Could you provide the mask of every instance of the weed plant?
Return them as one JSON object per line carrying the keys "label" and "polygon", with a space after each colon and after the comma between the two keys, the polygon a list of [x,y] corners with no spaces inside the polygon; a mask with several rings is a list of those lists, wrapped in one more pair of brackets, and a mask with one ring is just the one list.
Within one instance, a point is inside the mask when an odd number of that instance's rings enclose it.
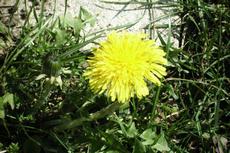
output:
{"label": "weed plant", "polygon": [[[40,2],[23,0],[24,10],[23,15],[24,19],[17,36],[15,37],[14,28],[2,20],[7,17],[11,22],[18,11],[19,0],[11,8],[9,17],[1,16],[0,27],[0,54],[0,80],[0,152],[22,153],[68,153],[84,152],[93,153],[143,153],[166,152],[186,153],[191,152],[214,152],[223,153],[229,151],[230,129],[229,113],[230,109],[230,73],[229,69],[230,63],[230,6],[228,0],[219,1],[209,0],[188,0],[166,1],[138,0],[125,1],[103,1],[109,5],[123,5],[121,12],[125,11],[126,5],[139,4],[138,9],[145,9],[149,19],[149,23],[145,29],[151,38],[160,40],[161,46],[167,54],[168,64],[168,74],[160,87],[150,85],[150,94],[141,100],[133,98],[126,104],[114,109],[113,103],[106,97],[93,94],[89,87],[88,82],[82,74],[87,66],[86,60],[91,54],[90,45],[96,46],[99,38],[103,37],[105,31],[127,29],[135,23],[118,27],[91,32],[86,30],[93,27],[96,21],[94,15],[82,7],[78,15],[71,17],[68,13],[67,0],[65,0],[66,7],[63,16],[55,17],[55,8],[52,16],[47,16],[44,10],[45,0]],[[167,14],[156,19],[153,12],[156,8],[166,12]],[[168,24],[159,24],[162,19],[169,20]],[[41,7],[40,12],[36,10],[37,5]],[[177,17],[177,22],[172,21],[173,17]],[[173,41],[178,40],[178,45]]]}

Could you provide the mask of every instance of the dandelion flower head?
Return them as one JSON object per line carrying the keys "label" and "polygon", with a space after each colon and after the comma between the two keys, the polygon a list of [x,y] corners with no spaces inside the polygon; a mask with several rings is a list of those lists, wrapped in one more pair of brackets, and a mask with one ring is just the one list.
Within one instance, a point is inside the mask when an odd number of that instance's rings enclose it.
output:
{"label": "dandelion flower head", "polygon": [[167,63],[167,60],[163,57],[165,56],[165,52],[155,44],[155,41],[147,39],[147,36],[143,33],[119,32],[114,31],[108,35],[106,40],[100,43],[100,46],[93,51],[93,56],[89,58],[88,63],[89,65],[85,71],[84,75],[89,81],[89,85],[93,92],[100,95],[104,93],[106,96],[110,97],[112,101],[118,100],[116,101],[123,103],[127,102],[135,95],[140,99],[145,96],[149,94],[149,90],[146,81],[148,80],[158,86],[161,84],[160,79],[166,75],[166,68],[164,67]]}

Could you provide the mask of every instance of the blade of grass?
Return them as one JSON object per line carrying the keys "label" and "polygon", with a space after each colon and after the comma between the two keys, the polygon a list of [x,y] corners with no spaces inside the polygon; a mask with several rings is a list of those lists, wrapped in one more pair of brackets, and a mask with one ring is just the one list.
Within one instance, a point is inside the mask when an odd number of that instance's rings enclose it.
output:
{"label": "blade of grass", "polygon": [[31,35],[26,36],[14,50],[8,54],[7,55],[4,61],[4,63],[2,67],[0,69],[1,74],[3,70],[3,69],[7,70],[11,62],[17,58],[17,56],[23,52],[25,48],[34,43],[32,42],[37,38],[38,38],[41,33],[45,30],[47,25],[49,24],[50,20],[47,20],[44,24],[40,29],[38,27],[30,33],[33,35],[32,38],[29,38]]}

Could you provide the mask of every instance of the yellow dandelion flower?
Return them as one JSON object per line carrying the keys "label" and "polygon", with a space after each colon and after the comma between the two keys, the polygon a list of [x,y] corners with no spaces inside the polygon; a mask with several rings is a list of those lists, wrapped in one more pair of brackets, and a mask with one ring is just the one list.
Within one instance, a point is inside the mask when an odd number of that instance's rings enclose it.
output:
{"label": "yellow dandelion flower", "polygon": [[148,80],[159,86],[161,83],[159,79],[166,75],[166,68],[163,66],[166,65],[167,61],[164,57],[165,53],[162,49],[155,45],[155,41],[147,39],[145,33],[136,33],[138,34],[127,32],[117,32],[113,31],[115,32],[110,33],[105,41],[100,43],[100,47],[94,50],[93,53],[94,56],[90,57],[88,61],[89,66],[87,68],[84,75],[89,80],[89,84],[92,91],[96,93],[101,94],[105,93],[113,101],[117,100],[117,101],[122,103],[127,102],[135,95],[140,99],[144,96],[148,95],[149,91],[146,82]]}

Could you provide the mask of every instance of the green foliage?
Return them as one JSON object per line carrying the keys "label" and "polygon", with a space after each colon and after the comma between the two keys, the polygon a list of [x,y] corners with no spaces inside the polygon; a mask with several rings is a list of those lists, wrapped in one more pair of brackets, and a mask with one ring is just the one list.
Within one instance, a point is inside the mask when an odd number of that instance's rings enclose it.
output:
{"label": "green foliage", "polygon": [[[157,37],[166,53],[169,61],[168,68],[168,74],[161,87],[150,86],[150,95],[140,101],[134,98],[127,104],[121,105],[113,104],[105,97],[92,94],[85,79],[82,74],[87,65],[86,58],[92,54],[88,46],[97,44],[97,39],[102,37],[105,30],[128,28],[133,24],[88,33],[87,29],[93,27],[97,21],[94,15],[81,6],[78,16],[70,16],[67,6],[63,16],[58,17],[52,16],[46,17],[44,13],[44,0],[40,2],[41,12],[36,11],[35,1],[32,1],[32,7],[26,9],[26,19],[17,37],[13,35],[12,28],[0,21],[0,49],[4,54],[0,58],[0,150],[12,153],[24,152],[45,153],[59,152],[68,153],[80,152],[97,153],[125,153],[186,152],[227,152],[229,148],[229,129],[230,91],[229,82],[230,74],[228,69],[230,56],[229,48],[230,20],[230,8],[228,0],[218,1],[197,0],[161,1],[144,0],[104,2],[108,5],[112,4],[125,5],[117,15],[124,11],[128,5],[133,4],[141,5],[138,9],[146,9],[150,20],[145,29],[152,38]],[[156,7],[169,10],[167,14],[155,19],[152,10]],[[157,24],[161,19],[169,19],[168,24]],[[177,17],[180,22],[172,22],[172,17]],[[178,47],[174,41],[173,36],[177,37]],[[167,37],[162,36],[166,30]],[[30,18],[36,19],[33,23]],[[13,6],[17,8],[18,2]]]}
{"label": "green foliage", "polygon": [[8,146],[10,147],[7,147],[7,152],[10,153],[19,153],[20,150],[19,149],[18,143],[12,143]]}

